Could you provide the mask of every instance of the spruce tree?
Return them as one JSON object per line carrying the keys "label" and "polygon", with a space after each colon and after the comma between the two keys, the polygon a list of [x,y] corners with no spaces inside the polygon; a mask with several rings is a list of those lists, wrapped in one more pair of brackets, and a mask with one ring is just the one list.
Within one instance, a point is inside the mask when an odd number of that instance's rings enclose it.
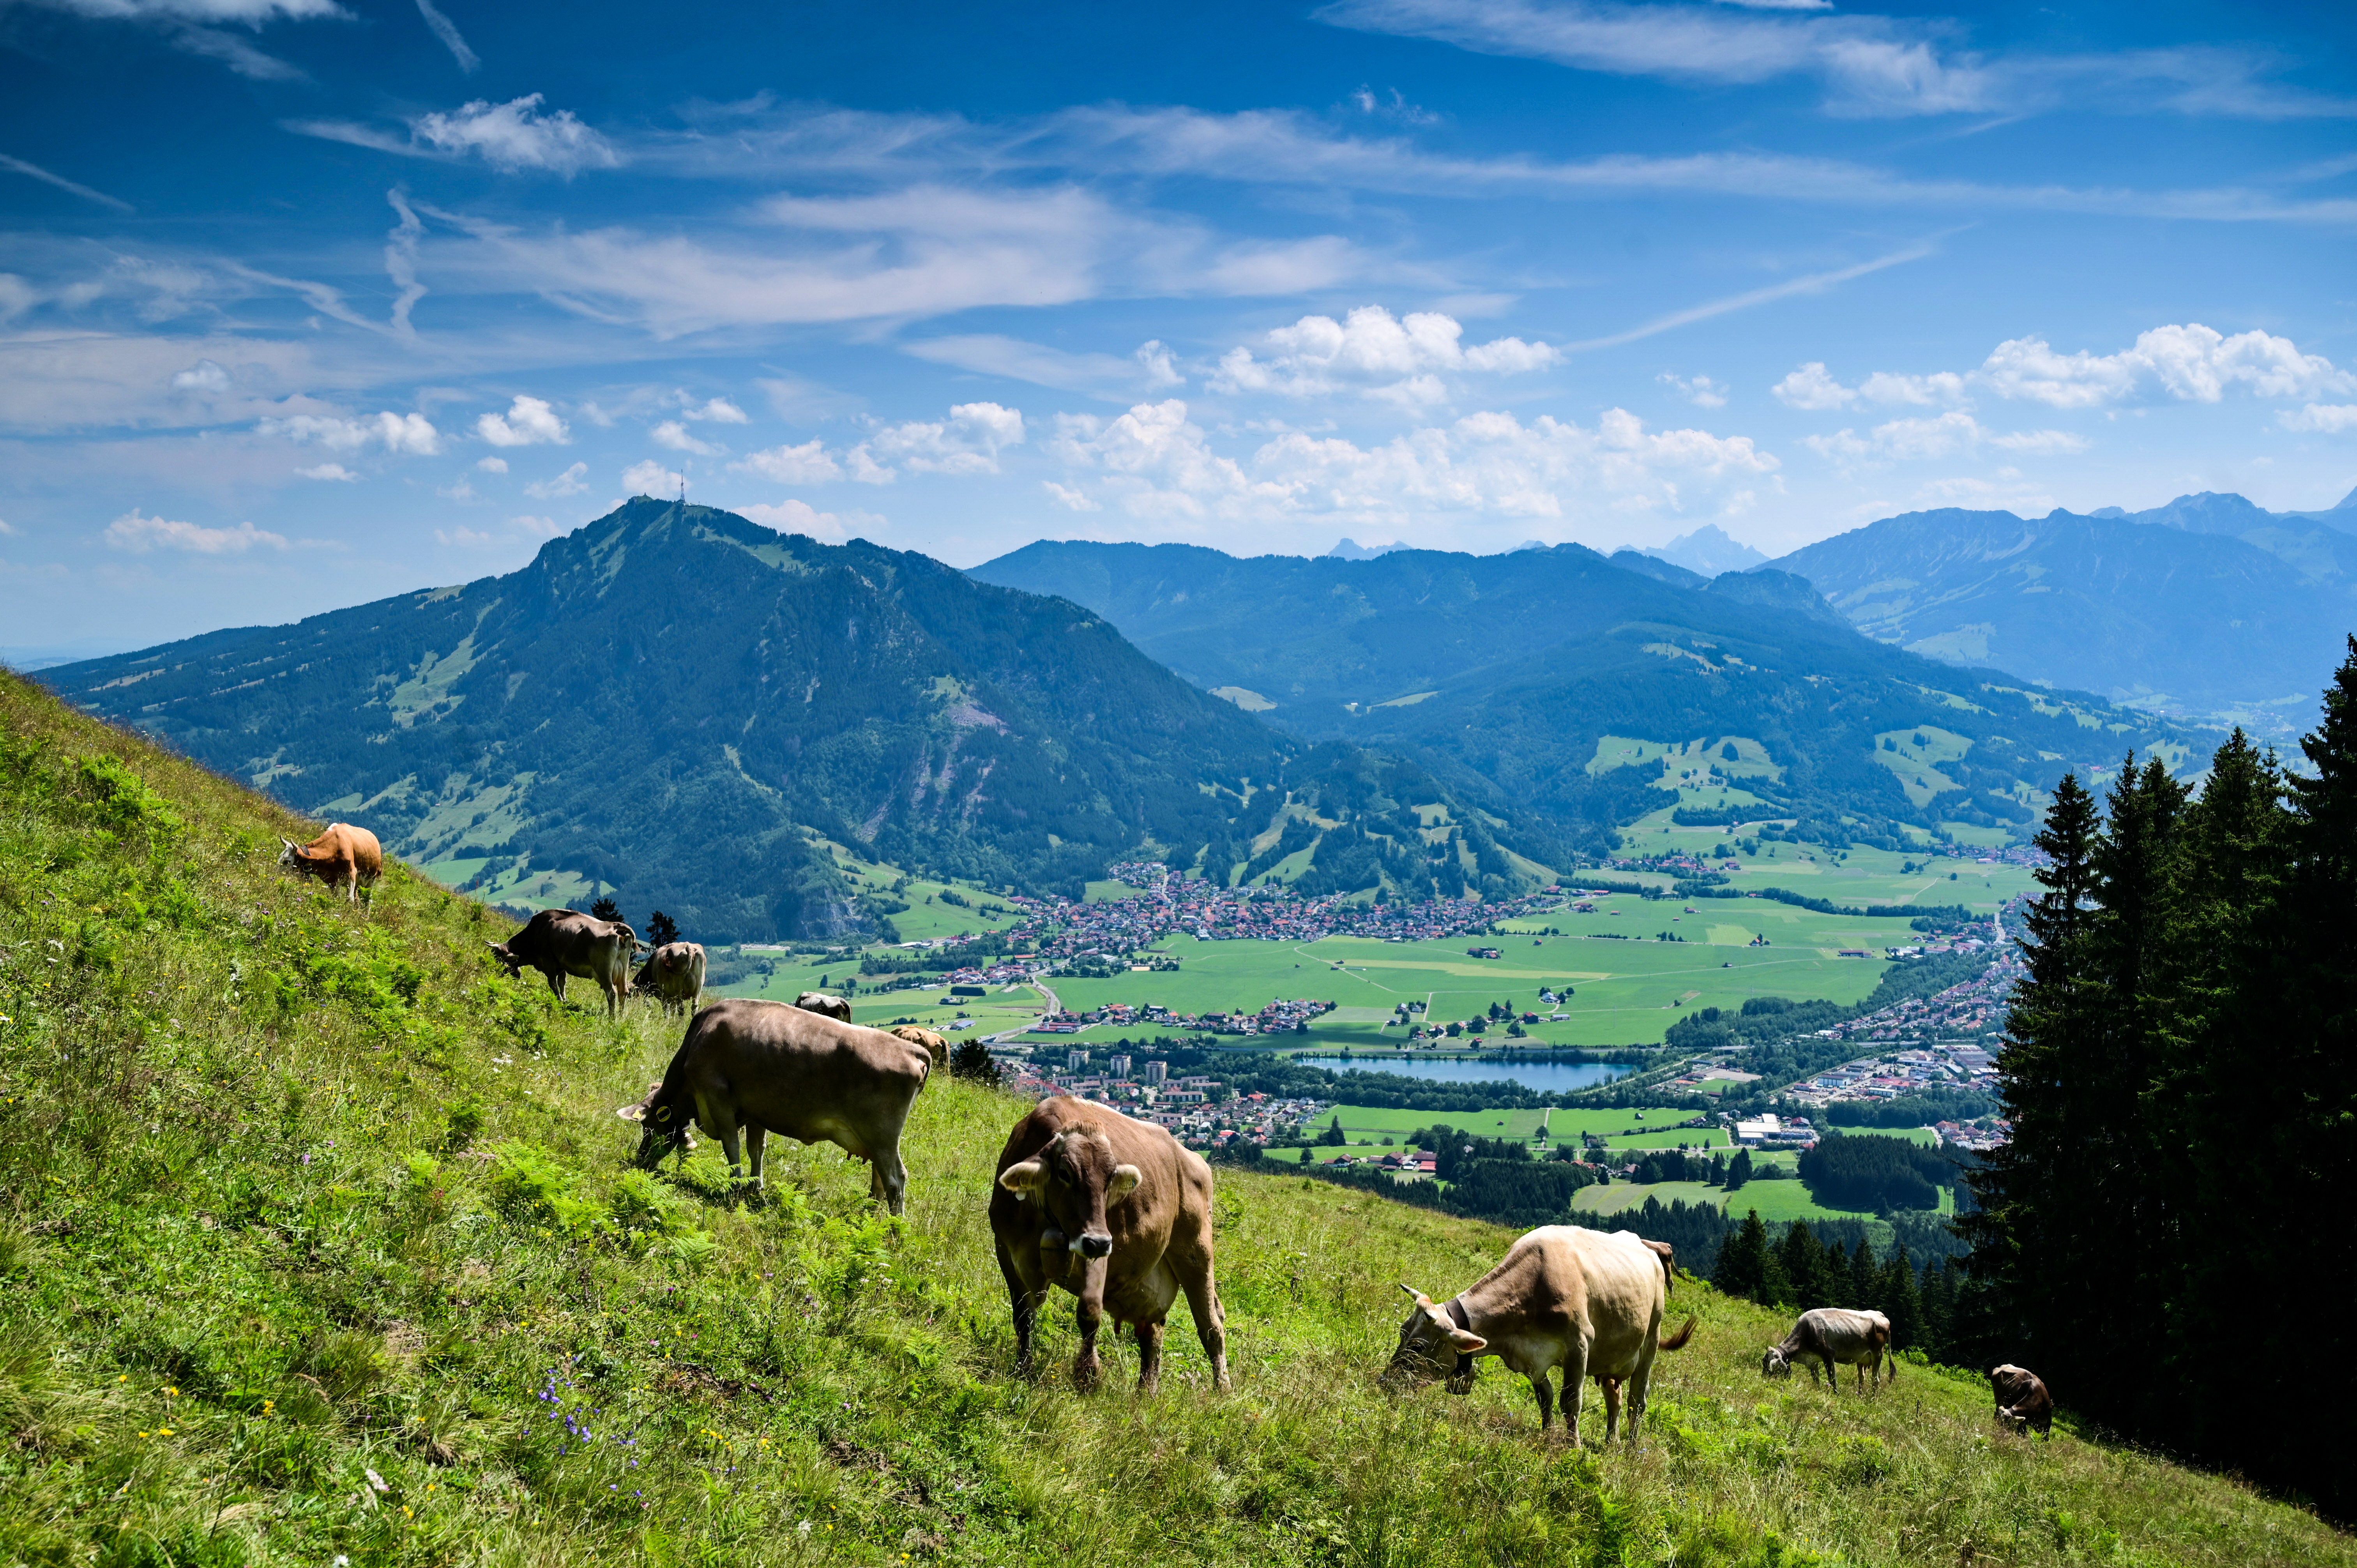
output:
{"label": "spruce tree", "polygon": [[1834,1304],[1830,1299],[1835,1284],[1824,1249],[1805,1221],[1795,1219],[1775,1251],[1790,1289],[1792,1304],[1803,1312]]}
{"label": "spruce tree", "polygon": [[1917,1284],[1917,1275],[1903,1246],[1896,1248],[1878,1273],[1875,1306],[1891,1321],[1894,1348],[1921,1348],[1924,1337],[1924,1313]]}
{"label": "spruce tree", "polygon": [[1772,1300],[1764,1291],[1769,1249],[1764,1224],[1754,1208],[1738,1228],[1722,1242],[1712,1283],[1724,1293],[1763,1303]]}

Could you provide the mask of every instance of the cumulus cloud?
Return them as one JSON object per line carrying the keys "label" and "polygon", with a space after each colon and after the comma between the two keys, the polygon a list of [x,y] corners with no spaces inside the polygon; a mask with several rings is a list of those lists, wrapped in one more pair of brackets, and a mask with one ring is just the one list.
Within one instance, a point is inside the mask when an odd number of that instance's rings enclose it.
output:
{"label": "cumulus cloud", "polygon": [[705,421],[742,425],[748,423],[748,415],[738,407],[726,398],[715,396],[699,405],[683,392],[677,398],[683,416],[688,421]]}
{"label": "cumulus cloud", "polygon": [[434,456],[441,451],[438,431],[423,414],[381,412],[371,417],[360,418],[304,414],[263,419],[256,429],[265,436],[281,436],[300,444],[316,444],[336,451],[357,451],[372,444],[381,444],[389,454]]}
{"label": "cumulus cloud", "polygon": [[1437,372],[1523,373],[1553,366],[1564,357],[1557,348],[1509,337],[1469,347],[1461,345],[1462,327],[1456,319],[1441,313],[1412,313],[1399,319],[1381,305],[1353,308],[1340,322],[1323,315],[1309,316],[1265,335],[1265,360],[1241,345],[1223,354],[1210,385],[1221,392],[1262,392],[1292,397],[1324,396],[1348,388],[1418,403],[1435,402],[1444,395]]}
{"label": "cumulus cloud", "polygon": [[701,456],[717,456],[723,449],[701,440],[691,434],[680,420],[663,421],[654,427],[651,434],[656,444],[668,449]]}
{"label": "cumulus cloud", "polygon": [[886,520],[871,513],[857,510],[841,513],[821,510],[800,499],[791,499],[777,504],[755,503],[736,509],[744,516],[774,531],[837,542],[850,538],[854,528],[872,532]]}
{"label": "cumulus cloud", "polygon": [[259,547],[284,550],[288,542],[281,534],[256,529],[249,521],[230,528],[210,528],[189,522],[144,515],[136,508],[109,523],[102,536],[110,548],[135,554],[163,550],[209,555],[236,555]]}
{"label": "cumulus cloud", "polygon": [[1075,482],[1052,492],[1062,503],[1114,501],[1135,516],[1170,520],[1264,520],[1319,515],[1384,521],[1442,513],[1551,519],[1600,508],[1625,512],[1716,510],[1748,500],[1740,487],[1771,478],[1780,464],[1746,437],[1723,437],[1694,429],[1653,431],[1625,410],[1608,410],[1591,428],[1544,415],[1527,424],[1507,413],[1482,413],[1407,433],[1375,446],[1297,432],[1281,432],[1244,459],[1222,454],[1179,399],[1138,405],[1115,419],[1060,414],[1049,450],[1067,465]]}
{"label": "cumulus cloud", "polygon": [[495,456],[487,456],[478,460],[476,467],[479,471],[495,474],[505,474],[509,472],[509,465],[505,459]]}
{"label": "cumulus cloud", "polygon": [[1050,480],[1043,482],[1043,487],[1059,504],[1071,510],[1082,512],[1102,510],[1102,506],[1082,489]]}
{"label": "cumulus cloud", "polygon": [[502,173],[541,169],[569,178],[584,168],[619,166],[621,160],[609,142],[567,110],[543,113],[544,94],[534,93],[501,103],[477,99],[452,112],[428,113],[411,123],[412,135],[418,143],[446,154],[479,156]]}
{"label": "cumulus cloud", "polygon": [[798,446],[785,446],[752,453],[732,467],[755,473],[782,483],[800,484],[836,481],[843,477],[843,467],[824,450],[822,441],[816,438]]}
{"label": "cumulus cloud", "polygon": [[314,467],[294,470],[298,476],[316,480],[350,482],[357,479],[359,476],[338,463],[328,462]]}
{"label": "cumulus cloud", "polygon": [[2085,451],[2090,444],[2084,436],[2055,429],[1997,433],[1986,429],[1970,413],[1957,409],[1936,416],[1899,419],[1875,427],[1864,437],[1847,427],[1829,435],[1804,436],[1803,444],[1826,459],[1845,465],[1871,461],[1890,462],[1935,460],[1972,453],[1985,446],[2027,456],[2065,456]]}
{"label": "cumulus cloud", "polygon": [[652,459],[645,459],[624,470],[620,479],[626,491],[651,496],[677,496],[683,488],[683,476]]}
{"label": "cumulus cloud", "polygon": [[2357,430],[2357,404],[2323,404],[2309,403],[2298,411],[2287,410],[2277,413],[2278,423],[2287,430],[2306,433],[2340,434]]}
{"label": "cumulus cloud", "polygon": [[216,395],[227,392],[231,385],[229,373],[221,364],[210,359],[200,359],[196,364],[176,373],[170,382],[174,390],[190,392],[207,395]]}
{"label": "cumulus cloud", "polygon": [[576,462],[559,474],[550,478],[527,484],[525,493],[536,499],[558,499],[583,493],[587,488],[586,482],[587,466],[586,462]]}
{"label": "cumulus cloud", "polygon": [[1727,402],[1727,387],[1704,374],[1689,379],[1664,371],[1658,378],[1660,381],[1672,387],[1695,406],[1710,409],[1724,407]]}
{"label": "cumulus cloud", "polygon": [[1021,412],[993,403],[984,402],[952,405],[947,422],[909,422],[878,430],[866,446],[880,467],[952,475],[997,474],[997,456],[1002,448],[1025,443],[1026,430]]}
{"label": "cumulus cloud", "polygon": [[2140,334],[2132,347],[2109,354],[2057,351],[2045,338],[2025,337],[2002,341],[1975,371],[1918,375],[1877,371],[1855,388],[1842,385],[1820,361],[1803,364],[1771,389],[1789,407],[1823,412],[1859,403],[1928,406],[1964,405],[1975,387],[2009,400],[2026,400],[2069,411],[2098,408],[2146,395],[2162,395],[2181,402],[2217,403],[2233,388],[2269,399],[2309,398],[2357,389],[2357,378],[2320,355],[2302,353],[2292,340],[2255,329],[2229,337],[2200,323],[2163,326]]}
{"label": "cumulus cloud", "polygon": [[488,413],[479,417],[474,427],[477,436],[495,446],[509,447],[543,444],[570,444],[570,429],[545,401],[518,393],[505,415]]}

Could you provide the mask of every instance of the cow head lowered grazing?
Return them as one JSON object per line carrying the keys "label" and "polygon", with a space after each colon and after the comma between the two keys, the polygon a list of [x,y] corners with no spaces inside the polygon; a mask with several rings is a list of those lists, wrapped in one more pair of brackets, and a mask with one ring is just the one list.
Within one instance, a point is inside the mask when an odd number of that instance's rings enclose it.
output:
{"label": "cow head lowered grazing", "polygon": [[1072,1371],[1077,1387],[1093,1388],[1102,1371],[1094,1342],[1104,1316],[1134,1326],[1141,1350],[1139,1391],[1149,1391],[1157,1380],[1168,1311],[1183,1288],[1217,1388],[1228,1388],[1223,1317],[1212,1271],[1211,1169],[1162,1128],[1119,1115],[1103,1107],[1059,1096],[1047,1099],[1017,1123],[1002,1152],[988,1211],[1000,1265],[1010,1293],[1021,1369],[1028,1372],[1036,1316],[1052,1287],[1076,1295],[1082,1348]]}
{"label": "cow head lowered grazing", "polygon": [[722,1000],[694,1015],[664,1077],[638,1105],[620,1107],[617,1114],[642,1127],[636,1159],[650,1165],[673,1151],[692,1147],[691,1123],[721,1141],[734,1176],[739,1176],[741,1133],[753,1184],[760,1185],[766,1135],[771,1132],[806,1143],[831,1142],[872,1165],[871,1194],[897,1215],[904,1212],[907,1175],[899,1147],[906,1119],[933,1065],[925,1047],[879,1030],[853,1026],[779,1003],[737,998]]}
{"label": "cow head lowered grazing", "polygon": [[1549,1380],[1555,1368],[1562,1367],[1562,1400],[1566,1429],[1576,1446],[1585,1380],[1593,1376],[1607,1388],[1607,1439],[1617,1434],[1619,1389],[1625,1383],[1629,1397],[1629,1435],[1632,1442],[1646,1407],[1651,1371],[1658,1351],[1676,1351],[1689,1343],[1695,1326],[1692,1318],[1671,1338],[1660,1336],[1670,1276],[1667,1258],[1630,1231],[1605,1234],[1580,1227],[1553,1226],[1533,1230],[1515,1242],[1501,1263],[1469,1289],[1443,1305],[1404,1284],[1415,1303],[1382,1380],[1395,1390],[1447,1377],[1451,1392],[1469,1391],[1476,1359],[1492,1354],[1531,1382],[1544,1429],[1552,1423],[1555,1395]]}
{"label": "cow head lowered grazing", "polygon": [[1879,1312],[1819,1307],[1803,1314],[1783,1341],[1766,1348],[1762,1361],[1762,1375],[1788,1377],[1794,1363],[1807,1364],[1814,1384],[1822,1374],[1838,1391],[1837,1365],[1856,1365],[1861,1389],[1867,1387],[1869,1376],[1878,1384],[1884,1358],[1889,1357],[1889,1378],[1895,1382],[1898,1374],[1889,1319]]}
{"label": "cow head lowered grazing", "polygon": [[630,926],[570,910],[544,909],[505,942],[486,944],[514,977],[528,966],[542,973],[561,1003],[565,998],[568,975],[595,980],[603,993],[609,1018],[619,1012],[630,993],[630,961],[636,953],[637,937]]}

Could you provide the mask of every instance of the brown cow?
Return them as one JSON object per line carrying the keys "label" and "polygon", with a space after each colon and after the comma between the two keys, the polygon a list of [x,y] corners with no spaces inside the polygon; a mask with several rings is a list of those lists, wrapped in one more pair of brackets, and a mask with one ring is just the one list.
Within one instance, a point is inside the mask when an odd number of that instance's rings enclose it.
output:
{"label": "brown cow", "polygon": [[930,1053],[935,1067],[946,1065],[948,1055],[948,1043],[944,1036],[933,1031],[912,1026],[902,1025],[891,1027],[888,1032],[911,1043],[923,1047]]}
{"label": "brown cow", "polygon": [[806,1143],[831,1142],[872,1165],[871,1194],[898,1216],[905,1211],[906,1170],[899,1146],[905,1122],[932,1066],[927,1051],[884,1031],[852,1026],[780,1003],[726,998],[696,1013],[663,1078],[640,1104],[620,1108],[619,1114],[644,1128],[636,1159],[650,1165],[674,1149],[691,1148],[690,1122],[721,1140],[733,1176],[738,1176],[740,1128],[754,1185],[760,1187],[766,1134],[771,1132]]}
{"label": "brown cow", "polygon": [[294,841],[282,838],[284,848],[279,864],[320,878],[331,890],[340,883],[346,886],[348,902],[354,902],[363,883],[372,888],[382,872],[382,853],[377,837],[367,830],[341,823],[332,823],[307,845],[297,845]]}
{"label": "brown cow", "polygon": [[1681,1349],[1692,1339],[1694,1319],[1667,1339],[1660,1332],[1667,1294],[1667,1262],[1631,1231],[1604,1233],[1580,1227],[1551,1225],[1521,1237],[1500,1265],[1445,1305],[1403,1283],[1415,1302],[1383,1380],[1394,1385],[1447,1375],[1451,1392],[1470,1392],[1475,1357],[1493,1354],[1531,1382],[1544,1429],[1551,1424],[1555,1398],[1548,1379],[1555,1367],[1563,1367],[1562,1402],[1567,1432],[1576,1446],[1585,1380],[1591,1376],[1607,1385],[1607,1440],[1614,1436],[1620,1386],[1628,1385],[1630,1440],[1633,1441],[1644,1412],[1655,1353]]}
{"label": "brown cow", "polygon": [[1017,1123],[1001,1153],[988,1211],[997,1255],[1010,1294],[1018,1346],[1018,1368],[1028,1373],[1035,1318],[1053,1285],[1076,1295],[1082,1347],[1072,1372],[1077,1388],[1093,1388],[1101,1373],[1095,1338],[1103,1316],[1133,1326],[1140,1348],[1139,1392],[1149,1392],[1157,1383],[1167,1315],[1183,1288],[1218,1390],[1229,1389],[1223,1313],[1214,1281],[1211,1170],[1163,1129],[1092,1103],[1058,1096],[1044,1101]]}
{"label": "brown cow", "polygon": [[832,994],[815,992],[805,992],[799,994],[792,1005],[847,1024],[852,1022],[852,1005],[846,999]]}
{"label": "brown cow", "polygon": [[2007,1363],[1991,1369],[1989,1376],[1996,1402],[1997,1418],[2020,1432],[2034,1427],[2041,1434],[2050,1437],[2053,1402],[2043,1381],[2027,1369]]}
{"label": "brown cow", "polygon": [[676,1012],[693,1012],[699,1004],[705,975],[705,952],[700,944],[682,941],[668,943],[653,950],[632,982],[632,990],[651,993],[661,1002],[667,1015]]}
{"label": "brown cow", "polygon": [[565,1001],[567,975],[596,980],[605,997],[608,1017],[615,1015],[628,997],[630,984],[630,963],[636,951],[637,936],[626,923],[602,920],[570,909],[544,909],[506,942],[487,944],[514,976],[528,966],[543,973],[559,1002]]}

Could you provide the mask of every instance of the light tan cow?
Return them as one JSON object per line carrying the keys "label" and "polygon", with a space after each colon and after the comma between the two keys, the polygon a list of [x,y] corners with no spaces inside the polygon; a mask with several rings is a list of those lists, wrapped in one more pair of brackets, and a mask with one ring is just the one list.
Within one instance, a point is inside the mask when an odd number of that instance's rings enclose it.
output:
{"label": "light tan cow", "polygon": [[631,983],[633,990],[649,993],[661,1002],[666,1014],[694,1011],[699,1004],[705,982],[706,963],[705,950],[697,943],[681,941],[665,944],[653,950]]}
{"label": "light tan cow", "polygon": [[1817,1307],[1803,1314],[1782,1343],[1768,1347],[1762,1358],[1763,1375],[1786,1376],[1796,1362],[1808,1364],[1813,1386],[1821,1374],[1838,1391],[1837,1366],[1846,1364],[1856,1366],[1860,1390],[1880,1382],[1884,1358],[1889,1357],[1889,1375],[1894,1383],[1899,1373],[1890,1320],[1879,1311]]}
{"label": "light tan cow", "polygon": [[513,976],[528,966],[541,972],[560,1002],[565,1000],[568,975],[596,980],[604,994],[608,1017],[616,1015],[627,1000],[630,985],[630,961],[635,953],[637,939],[631,927],[571,910],[544,909],[506,942],[486,944]]}
{"label": "light tan cow", "polygon": [[1103,1316],[1133,1326],[1141,1349],[1139,1392],[1151,1391],[1158,1380],[1167,1315],[1183,1289],[1218,1390],[1229,1388],[1223,1318],[1213,1268],[1212,1172],[1200,1156],[1180,1145],[1166,1130],[1089,1102],[1056,1096],[1044,1101],[1017,1123],[1001,1153],[988,1211],[1000,1266],[1010,1294],[1021,1370],[1029,1371],[1036,1316],[1054,1286],[1076,1295],[1082,1346],[1072,1371],[1076,1387],[1092,1389],[1102,1373],[1095,1341]]}
{"label": "light tan cow", "polygon": [[927,1049],[936,1068],[945,1065],[948,1058],[948,1043],[943,1036],[936,1032],[913,1026],[902,1025],[891,1027],[888,1032]]}
{"label": "light tan cow", "polygon": [[348,902],[354,902],[362,884],[372,887],[382,873],[382,853],[377,837],[367,830],[342,823],[332,823],[307,845],[297,845],[294,841],[282,838],[284,848],[279,864],[321,879],[331,890],[340,883],[346,887]]}
{"label": "light tan cow", "polygon": [[925,1048],[880,1030],[856,1026],[775,1001],[725,999],[696,1013],[663,1078],[639,1105],[621,1107],[618,1114],[642,1126],[638,1162],[651,1165],[673,1150],[690,1147],[691,1122],[722,1142],[734,1177],[739,1176],[741,1131],[754,1186],[760,1186],[766,1134],[771,1132],[806,1143],[830,1142],[871,1165],[871,1194],[897,1215],[905,1212],[906,1169],[899,1147],[904,1124],[932,1066]]}
{"label": "light tan cow", "polygon": [[[1551,1423],[1555,1400],[1548,1378],[1562,1367],[1562,1402],[1567,1433],[1576,1447],[1585,1380],[1590,1376],[1625,1385],[1628,1395],[1628,1434],[1633,1443],[1645,1410],[1651,1373],[1657,1351],[1681,1349],[1692,1339],[1694,1319],[1666,1340],[1660,1336],[1669,1282],[1665,1260],[1631,1231],[1606,1233],[1581,1227],[1550,1225],[1518,1239],[1498,1267],[1444,1305],[1403,1283],[1416,1305],[1404,1326],[1384,1380],[1396,1385],[1447,1376],[1451,1392],[1470,1392],[1475,1358],[1492,1354],[1531,1382],[1544,1430]],[[1614,1436],[1612,1400],[1608,1400],[1607,1440]]]}
{"label": "light tan cow", "polygon": [[799,994],[794,1003],[793,1006],[848,1024],[852,1021],[852,1005],[846,999],[828,993],[814,992],[805,992]]}

